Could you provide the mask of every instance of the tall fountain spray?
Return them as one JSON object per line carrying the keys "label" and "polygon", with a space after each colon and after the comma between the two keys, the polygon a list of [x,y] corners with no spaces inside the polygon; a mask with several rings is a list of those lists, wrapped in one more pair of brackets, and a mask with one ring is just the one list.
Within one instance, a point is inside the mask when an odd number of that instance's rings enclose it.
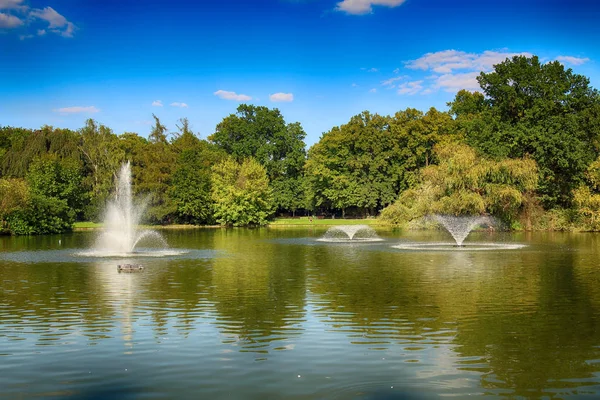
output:
{"label": "tall fountain spray", "polygon": [[115,198],[108,204],[105,215],[104,222],[104,230],[97,240],[95,247],[96,252],[103,252],[108,255],[115,254],[121,255],[134,253],[137,244],[144,239],[151,239],[162,247],[168,246],[165,241],[159,233],[151,230],[138,230],[137,227],[145,208],[145,205],[135,205],[133,201],[131,182],[131,167],[129,162],[122,165],[117,181]]}

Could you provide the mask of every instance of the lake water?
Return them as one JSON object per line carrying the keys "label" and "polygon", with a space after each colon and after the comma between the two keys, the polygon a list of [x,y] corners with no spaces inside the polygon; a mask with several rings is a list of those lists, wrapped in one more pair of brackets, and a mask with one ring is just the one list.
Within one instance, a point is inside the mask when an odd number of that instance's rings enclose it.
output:
{"label": "lake water", "polygon": [[[600,234],[516,234],[476,232],[464,243],[485,242],[527,245],[516,249],[421,251],[391,247],[400,243],[447,241],[449,237],[442,232],[379,231],[382,242],[348,244],[317,241],[324,229],[264,229],[194,229],[162,232],[171,248],[185,250],[185,254],[159,258],[107,259],[77,255],[89,246],[95,234],[87,232],[57,236],[0,238],[0,398],[111,399],[426,399],[442,397],[469,398],[600,398]],[[144,272],[132,274],[118,273],[116,265],[123,262],[144,263]]]}

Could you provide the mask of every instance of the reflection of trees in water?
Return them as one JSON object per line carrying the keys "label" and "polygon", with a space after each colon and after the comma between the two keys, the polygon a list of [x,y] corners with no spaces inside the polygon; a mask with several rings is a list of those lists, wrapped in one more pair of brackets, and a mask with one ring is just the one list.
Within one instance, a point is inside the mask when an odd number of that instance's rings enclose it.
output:
{"label": "reflection of trees in water", "polygon": [[[569,388],[582,386],[581,380],[589,379],[594,383],[593,376],[599,369],[587,361],[600,358],[600,330],[598,309],[592,306],[590,295],[577,280],[585,275],[573,270],[573,258],[580,253],[551,251],[410,253],[362,252],[353,259],[344,257],[342,248],[322,247],[312,254],[308,281],[310,290],[316,294],[314,302],[319,304],[316,314],[335,329],[347,332],[351,343],[375,343],[380,348],[388,348],[395,344],[433,345],[443,343],[451,344],[457,356],[454,368],[481,372],[481,386],[492,391],[503,389],[520,396],[542,396],[544,387]],[[594,296],[598,297],[599,289],[594,289]]]}
{"label": "reflection of trees in water", "polygon": [[598,310],[593,310],[588,295],[584,293],[574,274],[574,259],[578,255],[573,252],[540,252],[525,253],[522,260],[498,271],[496,275],[481,282],[482,288],[491,294],[490,298],[480,300],[477,304],[477,313],[470,318],[459,322],[455,343],[459,345],[456,352],[465,357],[477,356],[488,365],[476,367],[465,364],[463,368],[482,372],[482,387],[490,389],[505,389],[513,396],[536,397],[553,395],[547,388],[566,390],[581,387],[586,379],[593,379],[598,368],[587,361],[599,358],[600,326],[598,319]]}
{"label": "reflection of trees in water", "polygon": [[34,337],[40,342],[57,339],[79,331],[91,340],[102,339],[114,326],[112,320],[116,312],[107,301],[107,295],[98,286],[89,268],[83,268],[79,265],[69,264],[40,264],[36,265],[9,263],[0,263],[0,305],[0,319],[2,326],[1,337],[20,339]]}
{"label": "reflection of trees in water", "polygon": [[227,254],[214,260],[213,268],[211,297],[218,315],[217,325],[223,334],[231,338],[226,341],[241,346],[241,351],[267,352],[273,341],[286,341],[301,331],[300,325],[303,320],[305,303],[305,246],[283,246],[266,240],[269,236],[267,230],[248,230],[235,229],[218,231],[215,238],[215,249],[226,250]]}

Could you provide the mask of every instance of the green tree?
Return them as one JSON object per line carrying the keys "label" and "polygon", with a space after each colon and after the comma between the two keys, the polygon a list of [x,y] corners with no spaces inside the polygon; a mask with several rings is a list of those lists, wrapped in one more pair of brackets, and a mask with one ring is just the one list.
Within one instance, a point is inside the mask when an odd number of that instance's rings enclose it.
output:
{"label": "green tree", "polygon": [[574,73],[556,61],[542,64],[537,57],[516,56],[495,66],[493,72],[480,74],[478,80],[485,96],[483,102],[479,96],[467,96],[461,91],[450,105],[465,132],[467,142],[489,155],[499,158],[519,158],[529,155],[538,163],[540,173],[539,190],[546,207],[570,206],[573,189],[583,183],[587,167],[599,155],[600,121],[600,97],[597,90],[590,87],[588,78]]}
{"label": "green tree", "polygon": [[48,155],[38,159],[31,164],[27,179],[29,190],[29,200],[26,205],[11,213],[7,218],[10,231],[14,234],[37,234],[58,233],[70,230],[78,212],[82,210],[86,193],[81,184],[81,175],[79,165],[72,161],[59,159],[56,155]]}
{"label": "green tree", "polygon": [[83,156],[85,169],[85,176],[84,185],[89,188],[89,192],[90,203],[85,212],[85,217],[88,219],[97,220],[114,185],[121,164],[124,160],[124,152],[119,146],[119,138],[113,133],[111,129],[91,119],[88,119],[85,126],[79,132],[81,138],[79,148]]}
{"label": "green tree", "polygon": [[510,159],[499,161],[490,160],[478,156],[474,149],[462,144],[455,143],[435,146],[435,152],[440,164],[427,167],[421,170],[420,184],[403,192],[396,203],[383,210],[381,214],[382,220],[396,224],[401,224],[429,214],[466,215],[477,215],[490,214],[501,219],[510,225],[517,221],[519,217],[526,209],[538,182],[537,167],[532,159]]}
{"label": "green tree", "polygon": [[[176,212],[176,206],[173,200],[169,195],[171,180],[175,167],[176,156],[172,147],[167,140],[167,128],[161,123],[159,118],[154,115],[155,123],[150,133],[148,142],[136,149],[138,158],[133,158],[133,171],[136,193],[147,200],[148,206],[145,217],[148,223],[162,224],[171,222]],[[136,142],[136,146],[141,144]]]}
{"label": "green tree", "polygon": [[314,197],[314,206],[341,210],[344,216],[347,209],[354,208],[372,214],[396,200],[399,192],[409,187],[415,180],[415,174],[418,169],[431,161],[431,147],[436,143],[450,136],[452,132],[452,120],[449,115],[432,109],[426,114],[414,109],[399,112],[392,118],[364,112],[351,118],[349,122],[324,134],[319,141],[309,151],[305,174],[308,190]]}
{"label": "green tree", "polygon": [[0,233],[11,230],[7,220],[11,214],[26,209],[29,203],[30,197],[29,187],[24,179],[7,178],[9,179],[0,178]]}
{"label": "green tree", "polygon": [[182,119],[178,127],[179,131],[172,142],[172,146],[177,154],[176,167],[171,180],[170,195],[176,205],[177,222],[194,224],[214,223],[214,205],[211,195],[211,167],[220,161],[223,157],[222,152],[216,146],[196,137],[190,129],[187,119]]}
{"label": "green tree", "polygon": [[304,139],[306,134],[298,122],[287,124],[278,109],[270,109],[266,107],[242,104],[237,109],[236,114],[231,114],[218,124],[215,133],[208,139],[239,161],[249,157],[256,159],[266,169],[268,177],[275,194],[275,206],[282,211],[294,211],[301,206],[302,195],[300,182],[306,157],[306,153]]}
{"label": "green tree", "polygon": [[265,168],[254,159],[249,158],[239,162],[232,158],[228,158],[213,166],[212,171],[212,182],[211,197],[215,204],[215,220],[222,225],[244,226],[251,225],[264,225],[272,211],[272,197],[268,179]]}

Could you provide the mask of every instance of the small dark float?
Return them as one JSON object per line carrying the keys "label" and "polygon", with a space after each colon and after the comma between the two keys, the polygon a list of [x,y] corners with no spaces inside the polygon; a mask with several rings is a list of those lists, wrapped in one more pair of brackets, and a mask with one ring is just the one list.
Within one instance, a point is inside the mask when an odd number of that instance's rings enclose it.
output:
{"label": "small dark float", "polygon": [[129,272],[127,273],[139,272],[143,271],[144,267],[142,265],[136,264],[122,264],[117,266],[118,273],[123,272]]}

